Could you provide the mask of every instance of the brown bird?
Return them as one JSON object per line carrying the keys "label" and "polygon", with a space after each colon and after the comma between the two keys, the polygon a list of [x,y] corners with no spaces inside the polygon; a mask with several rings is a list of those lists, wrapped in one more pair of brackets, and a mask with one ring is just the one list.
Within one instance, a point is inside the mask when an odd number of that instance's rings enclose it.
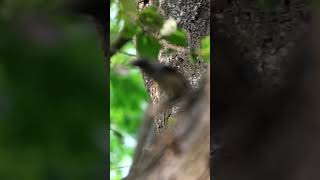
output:
{"label": "brown bird", "polygon": [[132,61],[132,65],[140,67],[143,71],[144,72],[154,80],[155,80],[163,91],[165,91],[169,98],[169,101],[172,102],[178,99],[187,93],[190,89],[186,80],[181,74],[177,72],[177,70],[167,65],[166,65],[149,60],[145,59],[139,59],[133,62]]}

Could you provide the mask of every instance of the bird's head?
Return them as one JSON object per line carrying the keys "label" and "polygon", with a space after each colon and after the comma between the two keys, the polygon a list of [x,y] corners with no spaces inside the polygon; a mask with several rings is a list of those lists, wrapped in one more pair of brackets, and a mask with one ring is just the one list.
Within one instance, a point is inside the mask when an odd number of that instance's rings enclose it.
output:
{"label": "bird's head", "polygon": [[137,59],[139,60],[136,60],[132,62],[131,61],[131,65],[139,67],[143,69],[145,69],[151,66],[151,62],[150,64],[149,60],[141,59]]}

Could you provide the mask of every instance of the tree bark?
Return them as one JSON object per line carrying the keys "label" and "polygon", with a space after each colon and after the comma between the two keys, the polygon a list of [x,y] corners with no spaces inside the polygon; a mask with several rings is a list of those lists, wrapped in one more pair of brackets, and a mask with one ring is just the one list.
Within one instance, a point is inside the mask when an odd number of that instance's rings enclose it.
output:
{"label": "tree bark", "polygon": [[295,45],[298,39],[306,30],[306,26],[310,19],[310,6],[306,1],[302,0],[279,1],[271,8],[265,8],[258,4],[258,1],[242,0],[234,0],[230,1],[226,0],[216,0],[212,8],[212,28],[214,32],[223,32],[232,39],[232,41],[236,44],[244,58],[245,63],[254,68],[248,69],[249,73],[257,88],[274,89],[281,86],[283,79],[283,68],[286,67],[289,60],[289,52]]}
{"label": "tree bark", "polygon": [[215,88],[213,92],[213,116],[214,120],[213,139],[211,147],[214,151],[214,165],[212,169],[212,175],[218,179],[239,180],[266,180],[270,179],[279,180],[293,179],[297,180],[308,179],[319,179],[320,175],[318,170],[319,154],[314,152],[319,150],[319,95],[318,91],[319,85],[319,24],[319,9],[311,7],[307,2],[298,0],[281,1],[271,9],[262,9],[258,7],[257,1],[221,1],[216,2],[213,10],[214,44],[213,84]]}

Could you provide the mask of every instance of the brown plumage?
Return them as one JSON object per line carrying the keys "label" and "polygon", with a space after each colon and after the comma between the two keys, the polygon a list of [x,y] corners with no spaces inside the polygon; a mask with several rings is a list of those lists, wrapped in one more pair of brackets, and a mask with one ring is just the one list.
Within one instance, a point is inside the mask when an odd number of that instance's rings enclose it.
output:
{"label": "brown plumage", "polygon": [[163,91],[169,96],[169,101],[173,101],[180,98],[183,95],[189,91],[189,88],[187,82],[183,76],[179,73],[178,74],[177,70],[171,67],[157,62],[153,62],[150,60],[143,59],[139,59],[133,62],[132,61],[132,65],[139,67],[149,76],[158,83],[158,84]]}

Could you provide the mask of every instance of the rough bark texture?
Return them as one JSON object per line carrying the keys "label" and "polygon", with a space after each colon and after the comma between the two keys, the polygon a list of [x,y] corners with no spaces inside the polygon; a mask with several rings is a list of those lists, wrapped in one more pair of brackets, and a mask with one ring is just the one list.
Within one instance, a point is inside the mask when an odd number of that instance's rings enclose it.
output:
{"label": "rough bark texture", "polygon": [[[310,9],[304,1],[283,1],[278,6],[259,18],[261,22],[257,25],[246,26],[249,22],[239,16],[248,11],[249,16],[243,16],[251,20],[256,18],[257,12],[253,1],[219,1],[220,8],[215,9],[213,26],[214,34],[214,56],[213,83],[214,89],[213,93],[214,139],[211,147],[214,152],[214,163],[212,175],[220,180],[267,180],[271,179],[278,180],[293,180],[320,179],[319,166],[319,147],[319,101],[319,41],[319,10],[313,11],[312,20],[313,24],[309,22]],[[234,11],[245,6],[246,11]],[[259,78],[253,78],[247,74],[254,74]],[[254,54],[261,51],[258,59]],[[286,13],[286,22],[281,14]],[[264,32],[269,40],[265,41]],[[239,12],[233,16],[232,12]],[[259,25],[265,25],[259,29]],[[251,67],[251,71],[246,70]]]}
{"label": "rough bark texture", "polygon": [[[165,92],[160,89],[155,82],[144,74],[145,85],[149,92],[152,101],[152,105],[149,109],[139,136],[138,145],[136,149],[134,161],[129,174],[126,180],[141,179],[151,180],[164,179],[202,179],[200,180],[210,179],[209,174],[210,110],[210,74],[208,65],[201,60],[193,64],[189,53],[190,49],[198,48],[200,44],[200,39],[206,35],[209,35],[210,27],[210,8],[209,0],[187,1],[177,1],[169,0],[167,1],[149,1],[143,6],[150,5],[156,5],[160,11],[168,18],[171,17],[178,21],[178,27],[184,28],[188,33],[189,46],[185,49],[182,49],[172,53],[167,53],[167,46],[164,44],[158,58],[160,62],[175,68],[187,79],[193,92],[185,96],[182,101],[172,107],[168,107],[168,110],[154,114],[153,109],[163,100]],[[141,4],[138,7],[143,8]],[[157,130],[155,130],[154,125],[156,126]]]}
{"label": "rough bark texture", "polygon": [[246,64],[254,65],[255,68],[251,70],[252,75],[255,80],[256,86],[264,88],[272,88],[272,89],[281,85],[282,77],[282,69],[288,61],[289,56],[288,52],[293,48],[297,40],[305,30],[306,24],[310,17],[310,9],[305,0],[301,0],[279,1],[276,6],[271,9],[261,7],[256,3],[259,1],[241,0],[235,0],[231,1],[223,0],[217,0],[213,6],[212,23],[213,31],[223,31],[230,35],[240,49],[241,52],[247,60]]}
{"label": "rough bark texture", "polygon": [[[175,68],[187,79],[192,89],[196,89],[199,87],[199,83],[201,76],[207,69],[207,64],[200,60],[196,63],[191,63],[191,58],[189,52],[190,49],[198,48],[200,44],[200,39],[206,35],[208,35],[210,31],[210,8],[209,0],[191,1],[175,1],[169,0],[167,1],[160,1],[156,3],[160,12],[161,12],[168,18],[170,17],[175,19],[178,23],[178,27],[185,29],[188,33],[189,37],[189,44],[188,48],[175,52],[171,53],[167,53],[168,48],[165,44],[159,55],[159,61]],[[145,81],[146,86],[148,90],[153,103],[157,103],[161,101],[161,97],[163,93],[152,80],[144,75]],[[166,123],[161,114],[160,117],[155,120],[157,125],[158,132],[160,132],[167,127]],[[178,112],[179,107],[174,107],[166,113],[174,115]]]}
{"label": "rough bark texture", "polygon": [[192,180],[196,179],[203,180],[210,179],[209,174],[209,154],[210,132],[210,73],[207,73],[201,84],[201,88],[193,94],[185,98],[185,104],[181,113],[176,116],[177,120],[174,128],[169,128],[160,135],[158,134],[154,134],[153,119],[152,114],[147,114],[138,141],[138,145],[136,149],[134,160],[126,180],[138,180],[142,179],[149,180],[176,179],[181,179]]}

